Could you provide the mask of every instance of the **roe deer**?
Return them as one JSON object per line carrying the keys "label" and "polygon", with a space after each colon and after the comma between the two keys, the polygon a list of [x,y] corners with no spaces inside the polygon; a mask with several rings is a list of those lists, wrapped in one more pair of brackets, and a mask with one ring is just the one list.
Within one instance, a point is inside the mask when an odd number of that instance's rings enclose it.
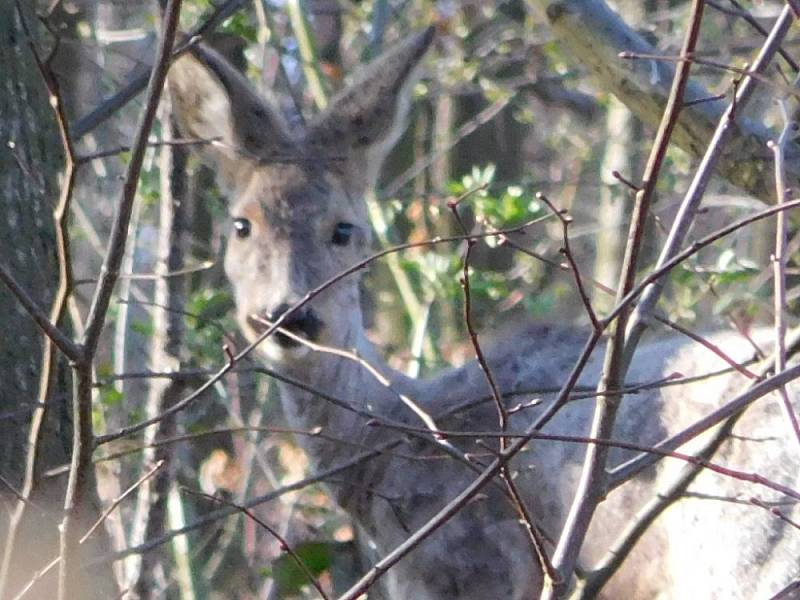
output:
{"label": "roe deer", "polygon": [[[245,336],[253,342],[281,317],[283,330],[260,343],[259,351],[269,366],[304,385],[281,382],[282,405],[293,427],[326,434],[300,439],[316,470],[344,464],[364,449],[385,449],[376,457],[352,467],[327,486],[334,499],[353,518],[368,561],[389,553],[474,480],[494,442],[470,439],[453,441],[372,425],[370,418],[422,428],[421,411],[431,415],[442,430],[483,431],[498,429],[496,413],[485,378],[476,362],[418,381],[390,369],[364,334],[357,273],[344,277],[295,310],[293,306],[309,292],[371,254],[372,237],[363,195],[374,182],[383,157],[396,140],[405,115],[414,72],[432,39],[431,30],[409,37],[370,64],[311,122],[292,128],[224,59],[200,46],[174,63],[169,82],[180,127],[187,137],[216,140],[198,148],[229,195],[231,227],[224,267],[235,292],[238,319]],[[754,495],[790,516],[797,513],[792,497],[704,469],[684,497],[668,508],[647,530],[599,596],[610,598],[769,598],[800,577],[800,530],[747,500]],[[540,564],[502,481],[490,483],[445,524],[386,573],[370,593],[397,600],[460,599],[466,600],[527,599],[538,597],[544,581]],[[666,338],[640,346],[628,375],[628,382],[654,382],[678,371],[690,380],[684,384],[642,389],[624,398],[613,439],[650,446],[708,414],[743,387],[744,378],[729,374],[692,381],[689,375],[712,372],[729,366],[690,340]],[[502,394],[528,390],[542,403],[511,416],[509,431],[523,431],[531,415],[541,414],[567,377],[587,336],[570,327],[533,325],[517,333],[486,358]],[[574,494],[586,445],[536,439],[511,462],[516,482],[551,554]],[[798,481],[796,448],[776,401],[768,396],[749,409],[714,458],[725,465],[761,475],[790,488]],[[685,465],[670,457],[610,492],[596,513],[579,557],[584,573],[599,561],[640,510]],[[572,399],[544,429],[544,433],[587,436],[593,409],[592,399]],[[734,361],[747,361],[752,351],[734,334],[715,334],[713,339]],[[580,385],[596,387],[603,361],[598,350],[584,371]],[[631,448],[611,451],[612,466],[635,456]],[[321,351],[322,345],[350,353]],[[471,465],[458,456],[477,456]]]}

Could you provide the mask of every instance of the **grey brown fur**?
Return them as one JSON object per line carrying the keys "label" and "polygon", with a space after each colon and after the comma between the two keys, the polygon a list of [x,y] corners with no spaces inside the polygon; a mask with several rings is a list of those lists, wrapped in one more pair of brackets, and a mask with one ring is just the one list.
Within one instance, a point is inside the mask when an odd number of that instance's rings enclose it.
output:
{"label": "grey brown fur", "polygon": [[[219,139],[201,150],[229,194],[231,218],[248,220],[251,234],[242,238],[231,232],[225,266],[236,297],[238,317],[245,335],[252,340],[264,329],[258,318],[278,316],[280,306],[294,304],[307,292],[371,253],[371,231],[363,199],[403,121],[413,72],[431,42],[431,31],[409,37],[362,72],[304,131],[290,131],[278,112],[255,93],[246,81],[211,50],[201,49],[178,60],[171,71],[170,86],[184,136]],[[706,471],[691,487],[696,497],[681,500],[658,519],[602,593],[606,598],[768,598],[800,575],[800,533],[762,509],[732,500],[757,496],[765,501],[786,501],[781,495]],[[399,438],[401,444],[328,486],[335,500],[349,513],[365,541],[365,553],[374,558],[390,552],[476,477],[474,472],[430,443],[367,423],[367,418],[284,383],[280,390],[286,415],[294,428],[316,430],[370,449]],[[392,382],[388,389],[355,360],[306,348],[274,335],[258,348],[271,367],[372,414],[418,427],[423,423],[398,397],[403,393],[435,417],[467,401],[489,396],[488,385],[474,362],[428,380],[413,380],[389,368],[364,334],[357,276],[349,276],[327,290],[286,323],[288,327],[320,344],[355,352]],[[536,598],[543,580],[523,531],[500,485],[490,485],[440,530],[392,569],[379,583],[385,597],[400,600]],[[650,445],[713,410],[745,385],[740,378],[718,377],[696,383],[626,396],[615,437]],[[560,388],[587,335],[567,328],[533,325],[505,340],[489,359],[502,392]],[[518,483],[542,530],[553,540],[558,537],[575,488],[583,453],[582,445],[538,441],[514,461]],[[737,425],[739,436],[724,446],[715,459],[732,467],[761,474],[789,487],[797,485],[797,450],[774,398],[762,398]],[[681,465],[671,460],[613,491],[597,512],[581,557],[584,568],[597,561],[638,509]],[[690,375],[727,366],[706,350],[677,339],[664,338],[640,347],[627,381],[650,382],[675,372]],[[546,432],[588,436],[593,405],[590,399],[572,401],[546,428]],[[354,446],[306,436],[300,440],[317,470],[343,463],[359,451]],[[485,403],[438,421],[441,428],[486,431],[498,427],[492,403]],[[749,358],[750,348],[733,334],[719,334],[714,341],[738,361]],[[512,429],[520,430],[545,408],[552,395],[540,394],[543,404],[512,417]],[[581,384],[595,387],[603,357],[594,357]],[[331,237],[340,222],[354,225],[348,243],[334,244]],[[458,443],[465,452],[485,454],[486,447],[467,442]],[[799,512],[790,501],[781,508],[789,515]],[[631,455],[614,452],[612,463]]]}

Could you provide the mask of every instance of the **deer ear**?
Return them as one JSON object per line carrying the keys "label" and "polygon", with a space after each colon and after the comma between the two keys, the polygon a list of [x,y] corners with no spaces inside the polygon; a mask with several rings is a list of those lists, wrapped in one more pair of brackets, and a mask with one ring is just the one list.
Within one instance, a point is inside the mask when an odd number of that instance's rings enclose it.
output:
{"label": "deer ear", "polygon": [[199,152],[206,162],[210,164],[227,183],[234,185],[239,182],[242,170],[252,167],[255,162],[280,160],[295,153],[296,145],[288,133],[286,124],[279,111],[257,93],[253,87],[232,65],[216,52],[205,46],[198,46],[177,59],[170,69],[168,80],[178,125],[183,137],[210,141],[198,145]]}
{"label": "deer ear", "polygon": [[348,86],[333,98],[326,109],[309,125],[306,141],[319,156],[334,158],[330,162],[331,168],[340,168],[358,189],[351,191],[360,192],[374,184],[381,163],[402,132],[410,100],[410,89],[414,81],[413,74],[433,40],[435,29],[431,27],[407,38],[370,63],[355,76]]}

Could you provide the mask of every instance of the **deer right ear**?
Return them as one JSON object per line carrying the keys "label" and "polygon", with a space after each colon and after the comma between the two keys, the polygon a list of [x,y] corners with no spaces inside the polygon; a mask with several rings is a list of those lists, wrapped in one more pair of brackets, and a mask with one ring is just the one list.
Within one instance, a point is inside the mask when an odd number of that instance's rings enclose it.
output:
{"label": "deer right ear", "polygon": [[332,99],[328,107],[310,124],[306,139],[307,143],[322,156],[341,156],[344,160],[331,162],[333,168],[341,168],[353,195],[359,195],[374,184],[383,159],[402,133],[409,104],[414,75],[423,57],[434,39],[435,29],[430,27],[423,31],[409,36],[359,71],[349,85]]}
{"label": "deer right ear", "polygon": [[207,47],[198,45],[175,61],[169,71],[168,81],[179,129],[184,137],[205,141],[197,146],[200,154],[225,182],[233,186],[241,182],[240,173],[257,162],[281,160],[296,153],[296,145],[288,133],[286,124],[280,112],[266,101],[240,73],[220,55]]}

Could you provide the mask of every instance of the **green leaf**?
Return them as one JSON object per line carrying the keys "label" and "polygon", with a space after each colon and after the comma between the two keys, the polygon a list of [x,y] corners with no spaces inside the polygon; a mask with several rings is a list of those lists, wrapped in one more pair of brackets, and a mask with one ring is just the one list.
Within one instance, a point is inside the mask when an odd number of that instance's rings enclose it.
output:
{"label": "green leaf", "polygon": [[124,398],[124,394],[113,387],[109,386],[110,387],[102,387],[100,393],[101,403],[107,407],[111,407],[120,404]]}
{"label": "green leaf", "polygon": [[[310,584],[308,576],[292,556],[285,554],[272,563],[272,574],[280,590],[283,595],[297,594],[303,587]],[[323,572],[329,569],[332,563],[334,554],[334,545],[327,542],[306,542],[293,548],[295,553],[303,562],[311,573],[316,577]]]}

